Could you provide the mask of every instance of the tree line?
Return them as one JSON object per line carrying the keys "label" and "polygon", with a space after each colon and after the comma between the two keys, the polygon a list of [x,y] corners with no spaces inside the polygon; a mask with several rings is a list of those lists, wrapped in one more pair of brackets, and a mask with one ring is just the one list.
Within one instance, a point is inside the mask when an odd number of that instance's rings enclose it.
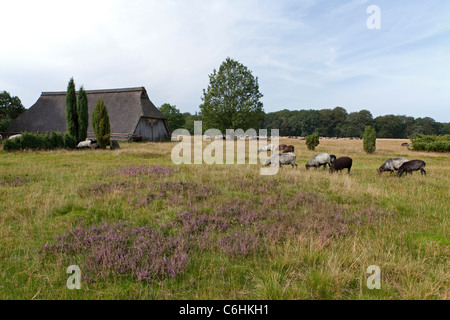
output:
{"label": "tree line", "polygon": [[340,138],[353,137],[357,137],[362,138],[366,127],[370,126],[374,127],[378,138],[394,138],[398,139],[407,138],[413,138],[420,134],[427,135],[443,135],[450,134],[450,123],[440,123],[429,117],[421,118],[417,118],[401,115],[387,115],[374,118],[368,109],[357,112],[348,113],[343,107],[337,107],[333,109],[291,111],[285,110],[266,114],[261,126],[261,128],[268,129],[280,129],[280,136],[307,136],[316,133],[324,137],[336,137]]}
{"label": "tree line", "polygon": [[6,131],[10,124],[12,120],[16,118],[26,110],[22,104],[21,100],[16,96],[12,96],[8,91],[2,91],[0,94],[0,132]]}
{"label": "tree line", "polygon": [[[203,130],[217,129],[225,133],[225,129],[267,129],[270,135],[272,129],[278,129],[281,136],[300,136],[304,137],[314,134],[325,137],[358,137],[362,138],[366,127],[370,126],[374,128],[378,138],[414,138],[418,135],[445,135],[450,134],[450,123],[438,123],[430,117],[416,118],[403,115],[387,115],[374,118],[369,110],[348,113],[343,107],[337,107],[333,109],[311,110],[284,110],[268,113],[264,112],[261,100],[263,96],[259,89],[258,80],[246,66],[228,57],[221,65],[218,70],[214,70],[209,76],[210,81],[208,87],[203,90],[202,102],[199,107],[200,111],[194,114],[183,113],[174,105],[165,103],[159,109],[168,119],[168,125],[172,132],[178,129],[185,129],[194,134],[194,121],[203,121]],[[86,102],[83,98],[76,102],[73,78],[68,87],[67,107],[66,114],[69,134],[79,141],[85,138],[87,126]],[[12,97],[4,91],[0,96],[0,132],[5,131],[11,120],[25,110],[17,97]],[[109,121],[100,121],[100,118],[106,118],[103,111],[103,115],[92,124],[95,132],[97,121],[104,132],[99,132],[100,140],[109,141]],[[83,91],[81,87],[79,97],[83,96]]]}
{"label": "tree line", "polygon": [[[341,138],[354,137],[363,138],[366,126],[372,126],[375,130],[378,138],[384,138],[403,139],[414,138],[418,135],[445,135],[450,134],[450,123],[440,123],[429,117],[421,118],[417,118],[401,115],[387,115],[374,118],[369,110],[364,110],[348,113],[344,108],[338,107],[333,109],[313,110],[302,110],[296,111],[284,110],[265,114],[259,129],[267,129],[270,135],[272,129],[278,129],[280,136],[295,136],[306,137],[316,133],[322,137],[336,137]],[[182,114],[176,107],[169,104],[164,104],[160,110],[169,118],[169,127],[171,131],[181,128],[186,129],[192,134],[194,133],[194,121],[202,121],[202,115],[198,113],[192,114],[187,112]]]}
{"label": "tree line", "polygon": [[209,75],[210,81],[207,89],[203,90],[202,103],[199,107],[200,111],[194,114],[183,113],[175,106],[167,103],[161,106],[160,110],[168,119],[169,127],[172,132],[178,129],[185,129],[194,134],[194,121],[203,121],[203,131],[212,128],[218,129],[224,133],[226,129],[267,129],[270,135],[272,129],[278,129],[281,136],[300,136],[305,137],[315,134],[324,137],[336,137],[340,138],[351,137],[363,138],[366,127],[374,127],[377,138],[413,138],[419,135],[443,135],[450,134],[450,123],[440,123],[429,117],[417,118],[401,115],[387,115],[374,118],[370,111],[364,110],[348,113],[343,107],[337,107],[333,109],[311,110],[283,110],[269,113],[265,113],[260,99],[264,96],[259,91],[258,80],[247,67],[235,60],[228,58],[220,65],[219,71],[215,70]]}

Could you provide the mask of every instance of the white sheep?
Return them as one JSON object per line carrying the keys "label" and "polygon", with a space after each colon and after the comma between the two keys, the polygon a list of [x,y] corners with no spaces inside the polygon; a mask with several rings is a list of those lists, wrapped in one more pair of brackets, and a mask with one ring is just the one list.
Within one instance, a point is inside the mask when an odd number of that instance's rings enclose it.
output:
{"label": "white sheep", "polygon": [[267,145],[263,147],[262,146],[259,150],[259,153],[264,152],[271,151],[273,152],[275,148],[276,147],[272,144],[268,144],[270,145]]}

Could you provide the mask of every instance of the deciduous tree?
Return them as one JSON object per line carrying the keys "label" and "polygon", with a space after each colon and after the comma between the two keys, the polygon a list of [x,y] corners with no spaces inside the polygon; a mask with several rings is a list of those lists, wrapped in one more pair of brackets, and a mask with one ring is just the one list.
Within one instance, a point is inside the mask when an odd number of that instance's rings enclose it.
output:
{"label": "deciduous tree", "polygon": [[6,131],[12,120],[16,118],[25,111],[25,109],[20,100],[17,96],[11,96],[9,92],[3,90],[0,94],[0,132]]}
{"label": "deciduous tree", "polygon": [[167,117],[168,121],[169,128],[171,132],[175,131],[177,129],[182,128],[185,124],[186,120],[182,113],[181,113],[179,109],[176,108],[176,106],[165,103],[158,109]]}
{"label": "deciduous tree", "polygon": [[259,90],[258,80],[246,66],[228,57],[222,64],[217,72],[215,69],[210,76],[210,83],[207,89],[203,91],[202,103],[200,107],[203,124],[204,129],[214,128],[224,132],[228,129],[242,129],[245,131],[252,128],[259,129],[264,117],[263,104],[260,99],[263,97]]}

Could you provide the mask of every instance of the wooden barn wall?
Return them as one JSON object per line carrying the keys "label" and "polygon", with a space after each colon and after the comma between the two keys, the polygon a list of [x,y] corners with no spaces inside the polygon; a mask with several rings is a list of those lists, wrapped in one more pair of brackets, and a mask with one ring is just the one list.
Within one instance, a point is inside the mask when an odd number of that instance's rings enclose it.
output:
{"label": "wooden barn wall", "polygon": [[155,119],[141,118],[134,134],[140,135],[145,139],[152,141],[161,141],[168,138],[168,134],[164,124],[163,120]]}

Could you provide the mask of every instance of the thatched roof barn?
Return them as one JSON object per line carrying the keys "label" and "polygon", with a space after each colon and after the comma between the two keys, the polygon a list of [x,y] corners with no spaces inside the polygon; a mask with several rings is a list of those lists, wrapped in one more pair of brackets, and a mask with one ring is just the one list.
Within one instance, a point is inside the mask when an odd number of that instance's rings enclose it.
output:
{"label": "thatched roof barn", "polygon": [[[134,135],[141,135],[143,139],[151,141],[159,141],[170,138],[167,118],[160,112],[150,100],[144,87],[139,87],[135,88],[86,91],[88,99],[89,118],[88,137],[94,137],[92,122],[92,113],[98,99],[103,99],[107,108],[110,121],[111,135],[111,139],[118,140],[125,140]],[[13,121],[6,132],[9,135],[25,132],[39,133],[56,132],[66,132],[67,128],[65,114],[65,102],[66,92],[43,92],[41,96],[33,106]]]}

